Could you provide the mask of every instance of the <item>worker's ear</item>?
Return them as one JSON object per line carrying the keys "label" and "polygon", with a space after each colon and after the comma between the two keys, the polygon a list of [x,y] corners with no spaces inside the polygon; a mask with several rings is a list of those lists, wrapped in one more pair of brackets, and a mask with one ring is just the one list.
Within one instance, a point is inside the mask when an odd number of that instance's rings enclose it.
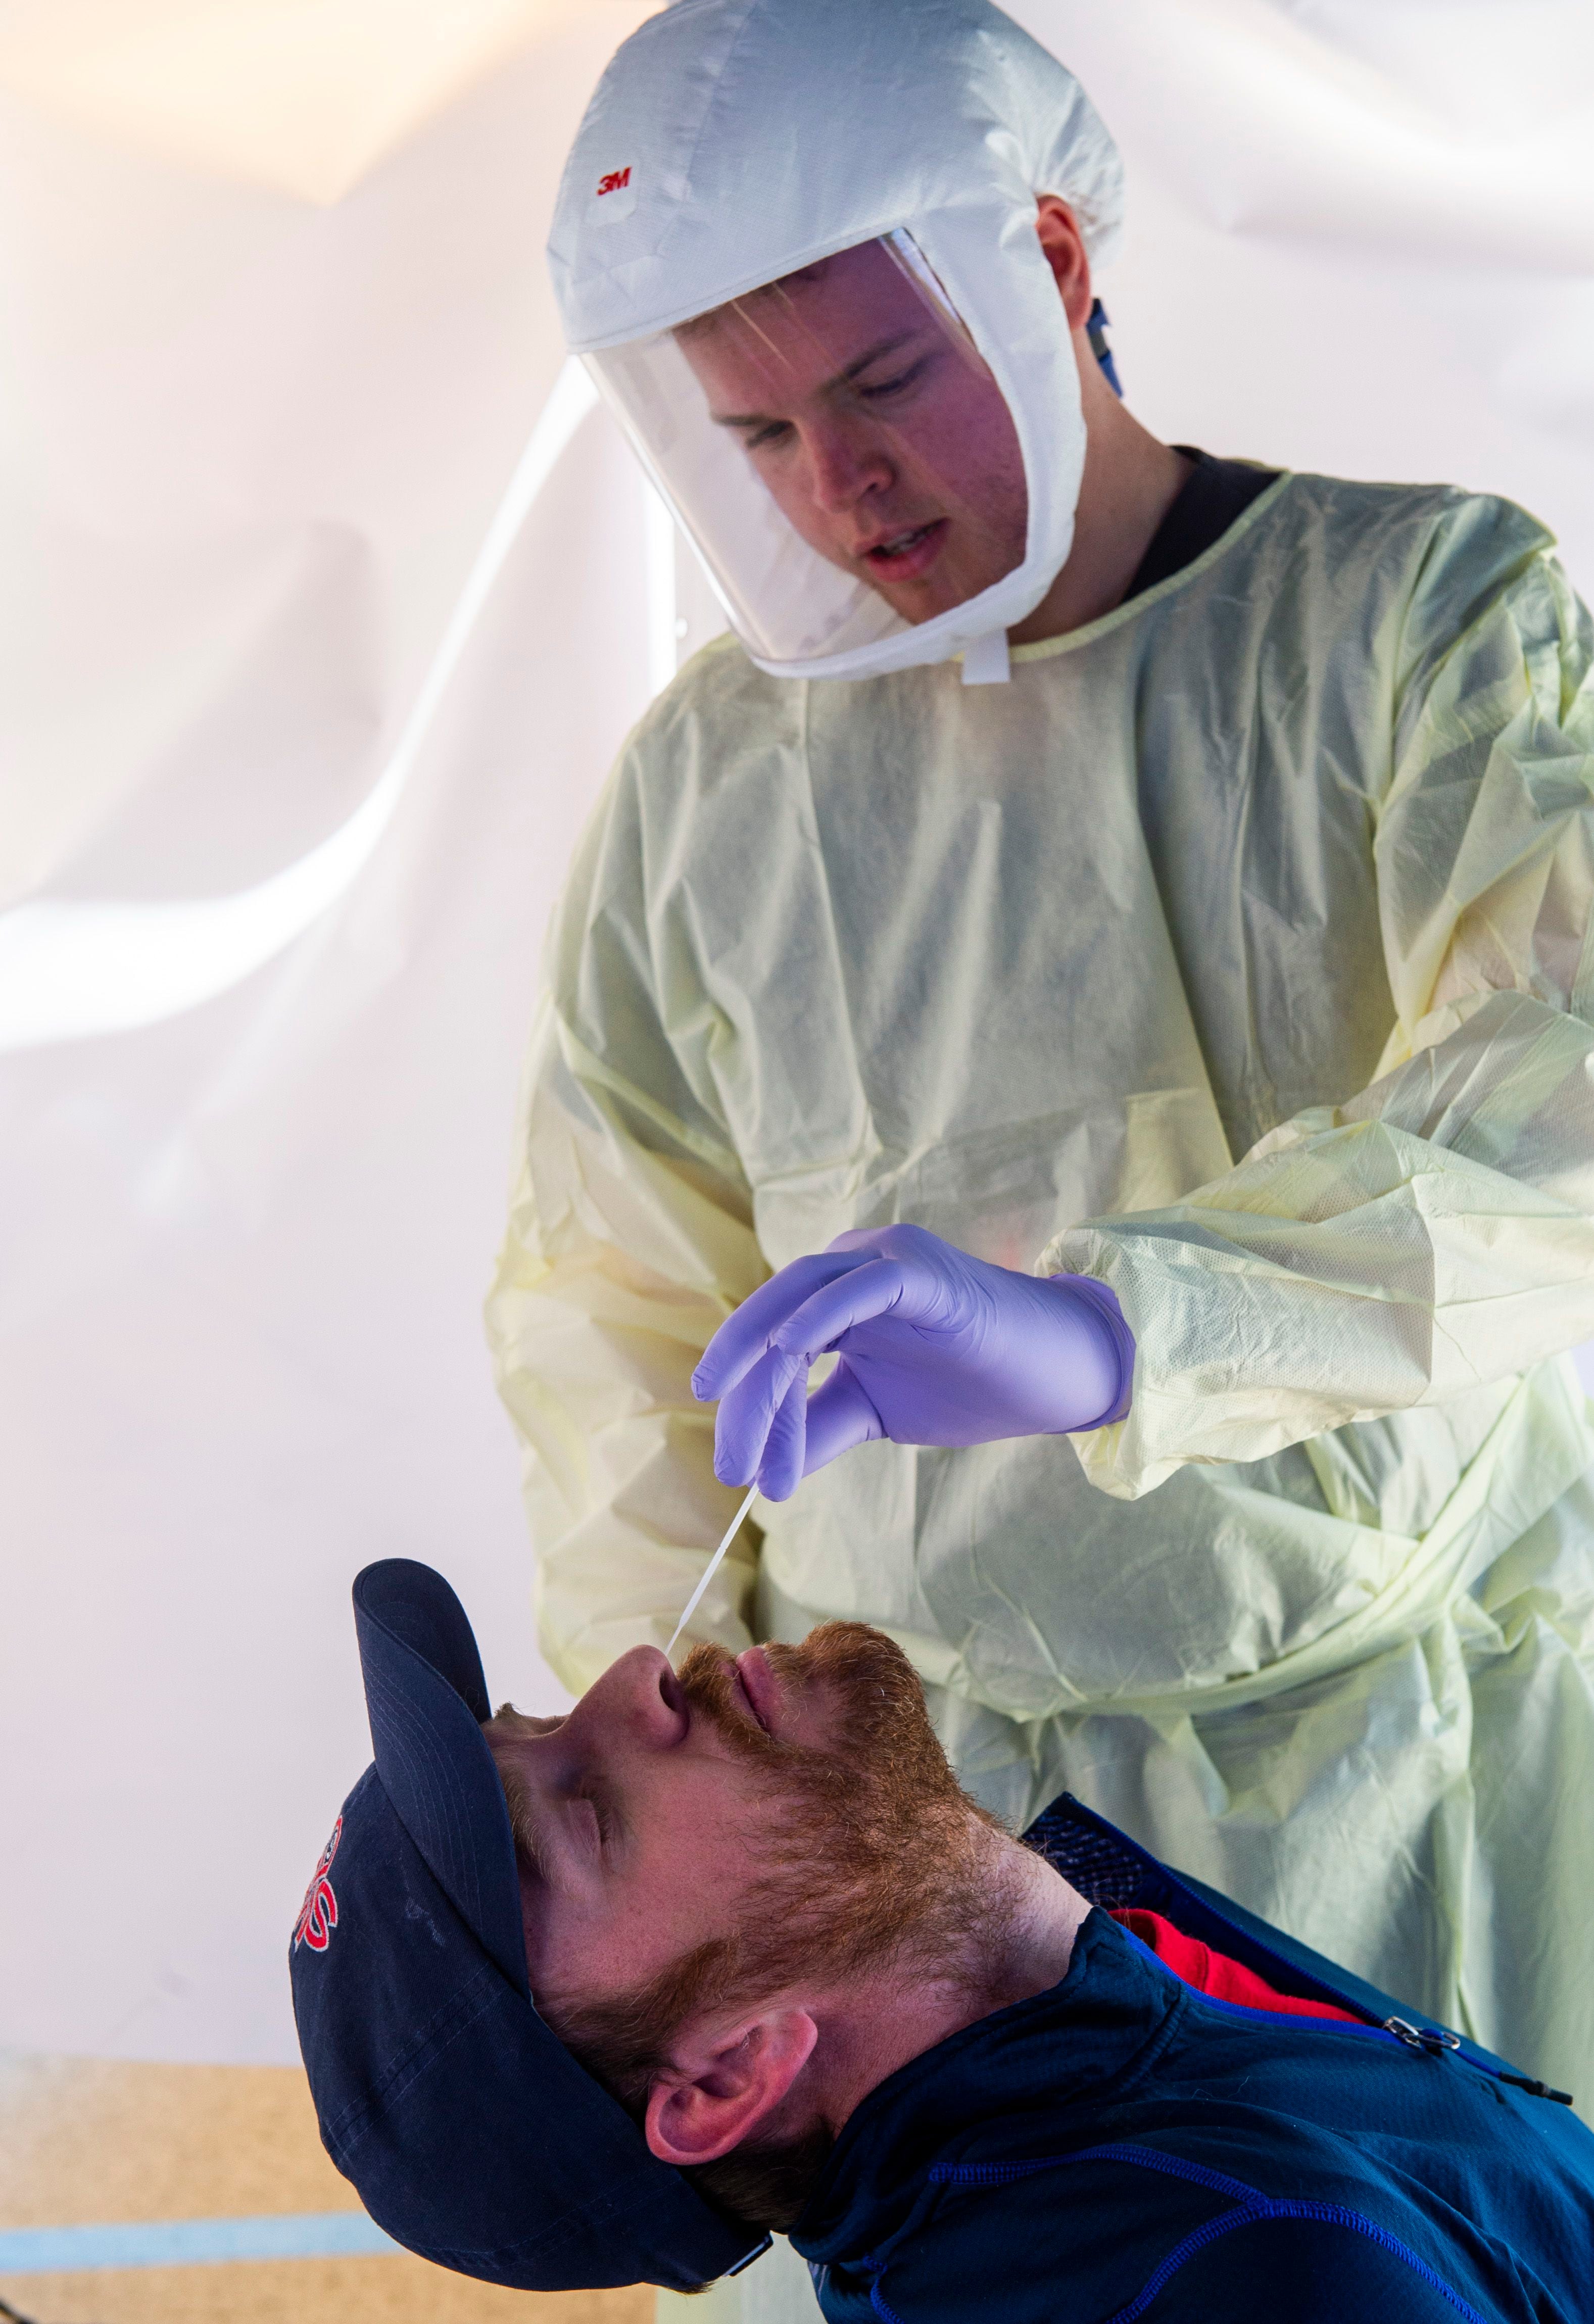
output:
{"label": "worker's ear", "polygon": [[1055,194],[1043,194],[1037,198],[1037,228],[1043,252],[1055,277],[1071,333],[1083,329],[1088,322],[1093,298],[1090,264],[1079,228],[1069,205]]}
{"label": "worker's ear", "polygon": [[655,2157],[681,2168],[714,2161],[748,2139],[779,2107],[808,2060],[818,2036],[813,2016],[797,2006],[774,2007],[727,2032],[686,2035],[649,2095],[645,2123],[647,2142]]}

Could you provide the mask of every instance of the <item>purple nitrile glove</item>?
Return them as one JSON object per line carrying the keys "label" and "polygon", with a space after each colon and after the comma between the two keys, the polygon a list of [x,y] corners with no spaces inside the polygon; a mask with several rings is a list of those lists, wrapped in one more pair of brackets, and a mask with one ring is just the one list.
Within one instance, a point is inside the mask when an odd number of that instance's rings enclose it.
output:
{"label": "purple nitrile glove", "polygon": [[[979,1260],[917,1226],[898,1225],[842,1234],[823,1253],[792,1261],[747,1299],[715,1333],[692,1379],[699,1400],[718,1399],[714,1471],[725,1484],[752,1484],[770,1501],[788,1498],[800,1480],[854,1444],[884,1437],[900,1443],[954,1446],[1090,1428],[1120,1418],[1129,1406],[1135,1344],[1113,1292],[1092,1278],[1064,1275],[1039,1278]],[[808,1397],[808,1368],[832,1351],[840,1358],[833,1377]]]}

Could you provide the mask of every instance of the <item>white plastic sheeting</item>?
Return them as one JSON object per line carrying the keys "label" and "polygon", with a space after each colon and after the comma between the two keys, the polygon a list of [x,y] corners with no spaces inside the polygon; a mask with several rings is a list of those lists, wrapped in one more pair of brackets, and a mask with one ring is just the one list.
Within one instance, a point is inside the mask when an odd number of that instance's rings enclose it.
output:
{"label": "white plastic sheeting", "polygon": [[[173,2057],[268,2061],[293,2054],[281,1953],[293,1911],[339,1796],[366,1757],[346,1591],[360,1563],[395,1551],[441,1563],[478,1619],[493,1687],[536,1708],[557,1698],[533,1652],[513,1455],[488,1381],[476,1314],[499,1225],[511,1101],[543,923],[580,819],[628,723],[712,621],[605,417],[576,412],[539,256],[563,151],[604,56],[645,10],[608,0],[38,0],[0,14],[0,504],[8,600],[0,632],[0,1206],[8,1226],[0,1295],[7,1615],[0,1630],[0,2043]],[[1564,0],[1028,0],[1013,11],[1081,74],[1124,147],[1130,189],[1126,250],[1102,285],[1130,401],[1166,436],[1294,466],[1488,486],[1518,497],[1560,529],[1574,578],[1594,589],[1594,19]]]}

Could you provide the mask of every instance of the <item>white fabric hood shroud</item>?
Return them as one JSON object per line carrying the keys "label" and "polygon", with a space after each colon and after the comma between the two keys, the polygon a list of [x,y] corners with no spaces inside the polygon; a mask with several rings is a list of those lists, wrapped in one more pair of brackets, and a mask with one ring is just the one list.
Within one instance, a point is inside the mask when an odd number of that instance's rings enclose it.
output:
{"label": "white fabric hood shroud", "polygon": [[[940,280],[1004,392],[1018,430],[1029,496],[1024,562],[967,603],[912,628],[881,607],[883,635],[802,661],[753,659],[774,676],[854,678],[944,659],[1022,620],[1040,601],[1069,554],[1085,444],[1076,364],[1058,293],[1034,229],[1036,197],[1056,193],[1073,207],[1093,265],[1109,256],[1121,220],[1121,171],[1116,148],[1077,80],[987,0],[677,0],[618,50],[591,101],[565,169],[548,250],[555,290],[571,350],[585,355],[657,333],[825,256],[896,230],[908,229]],[[648,465],[673,509],[668,477]]]}

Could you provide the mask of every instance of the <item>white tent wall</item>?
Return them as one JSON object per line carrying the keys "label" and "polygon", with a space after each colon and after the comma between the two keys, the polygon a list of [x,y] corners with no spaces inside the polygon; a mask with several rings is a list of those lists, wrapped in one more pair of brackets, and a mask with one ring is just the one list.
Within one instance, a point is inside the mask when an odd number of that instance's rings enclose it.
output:
{"label": "white tent wall", "polygon": [[[0,1670],[0,1858],[12,1906],[0,1929],[0,2044],[181,2059],[290,2058],[285,1932],[338,1798],[366,1757],[346,1586],[372,1555],[416,1554],[448,1571],[478,1623],[493,1689],[535,1709],[559,1699],[535,1651],[513,1449],[492,1393],[479,1326],[543,926],[581,819],[659,671],[661,603],[645,494],[604,414],[582,420],[516,536],[403,780],[382,783],[561,360],[539,254],[562,152],[604,56],[644,11],[617,0],[299,0],[299,5],[39,0],[0,21],[0,507],[10,579],[0,697],[0,1028],[48,1024],[39,964],[81,939],[80,1037],[34,1040],[0,1059],[0,1351],[7,1584]],[[1215,450],[1362,475],[1451,477],[1522,498],[1561,530],[1574,577],[1594,587],[1594,43],[1582,0],[1520,0],[1505,42],[1497,7],[1449,0],[1027,0],[1014,12],[1081,71],[1126,150],[1132,207],[1126,249],[1103,285],[1130,401],[1159,432]],[[375,796],[392,810],[301,930],[239,979],[194,959],[195,1005],[136,1015],[93,908],[243,897],[312,856]]]}
{"label": "white tent wall", "polygon": [[[0,1857],[47,1910],[7,1918],[5,2038],[23,2046],[244,2061],[291,2055],[282,1965],[286,1929],[336,1805],[369,1756],[348,1605],[349,1580],[373,1555],[416,1554],[445,1567],[474,1611],[494,1690],[536,1710],[564,1700],[535,1656],[514,1452],[488,1379],[478,1309],[501,1213],[514,1082],[534,993],[537,941],[595,779],[645,700],[635,550],[640,493],[623,449],[592,434],[548,488],[386,842],[353,891],[289,952],[235,991],[149,1030],[12,1057],[5,1074],[5,1201],[20,1231],[5,1299],[3,1336],[13,1551],[0,1731],[7,1775]],[[610,623],[622,649],[585,687],[567,682],[572,661]],[[593,552],[586,576],[564,569],[572,539]]]}

